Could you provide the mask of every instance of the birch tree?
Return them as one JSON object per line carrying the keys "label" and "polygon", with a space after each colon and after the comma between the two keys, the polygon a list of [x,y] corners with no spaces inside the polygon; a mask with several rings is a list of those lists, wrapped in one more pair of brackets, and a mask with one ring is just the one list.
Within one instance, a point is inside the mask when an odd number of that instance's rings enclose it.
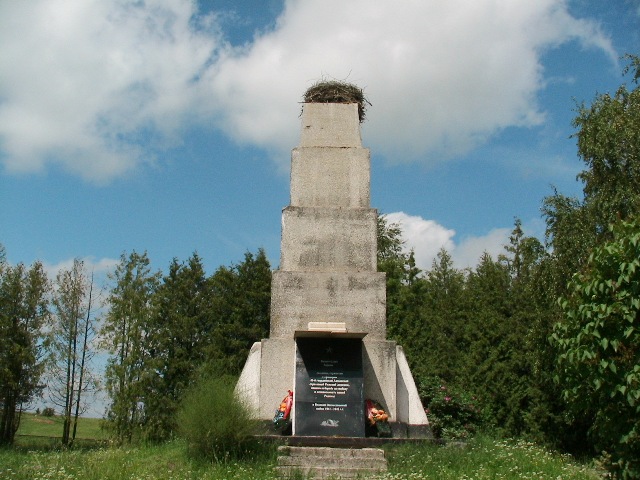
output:
{"label": "birch tree", "polygon": [[95,388],[95,378],[89,368],[89,363],[94,354],[92,347],[95,336],[95,319],[92,312],[94,293],[92,275],[87,274],[83,262],[76,258],[71,269],[59,271],[56,279],[53,300],[54,313],[50,335],[51,340],[49,352],[50,364],[50,382],[48,390],[51,401],[62,409],[63,423],[62,444],[69,447],[75,439],[79,415],[86,410],[83,394]]}

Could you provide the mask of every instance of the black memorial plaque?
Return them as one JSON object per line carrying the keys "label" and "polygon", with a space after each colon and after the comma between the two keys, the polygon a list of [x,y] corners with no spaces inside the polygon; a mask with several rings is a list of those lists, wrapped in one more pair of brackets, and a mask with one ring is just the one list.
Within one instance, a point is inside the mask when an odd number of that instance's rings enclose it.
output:
{"label": "black memorial plaque", "polygon": [[364,403],[364,389],[362,359],[362,339],[313,338],[297,338],[294,428],[294,435],[307,436],[330,436],[365,437]]}

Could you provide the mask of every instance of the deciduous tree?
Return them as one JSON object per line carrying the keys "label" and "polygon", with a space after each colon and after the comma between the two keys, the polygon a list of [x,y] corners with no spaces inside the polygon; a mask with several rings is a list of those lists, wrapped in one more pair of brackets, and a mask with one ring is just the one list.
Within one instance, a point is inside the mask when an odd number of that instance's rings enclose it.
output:
{"label": "deciduous tree", "polygon": [[558,359],[561,366],[557,379],[563,390],[564,396],[575,415],[579,417],[591,412],[594,419],[590,432],[598,449],[613,454],[614,468],[626,478],[640,478],[640,219],[627,222],[623,221],[610,228],[613,239],[594,249],[584,270],[574,276],[570,284],[568,296],[560,300],[566,319],[556,324],[552,338],[560,353]]}
{"label": "deciduous tree", "polygon": [[[621,247],[623,238],[637,221],[640,210],[640,89],[637,84],[640,77],[640,57],[628,54],[629,64],[625,72],[632,71],[635,85],[632,89],[623,84],[614,94],[599,94],[590,105],[579,105],[574,123],[579,155],[587,167],[577,176],[584,184],[584,199],[568,198],[557,193],[545,199],[544,208],[547,224],[547,237],[550,249],[550,260],[547,264],[547,278],[551,279],[553,298],[562,297],[564,309],[558,312],[554,334],[554,346],[561,350],[560,356],[565,369],[572,365],[572,373],[560,371],[557,376],[558,380],[569,377],[587,379],[578,375],[577,366],[593,361],[591,368],[611,378],[615,383],[616,373],[606,368],[611,364],[599,358],[586,358],[594,352],[586,343],[591,335],[602,335],[600,325],[592,332],[588,331],[592,322],[604,322],[608,327],[606,349],[611,348],[609,342],[628,331],[616,318],[616,312],[608,310],[612,302],[617,302],[617,288],[625,289],[614,274],[603,270],[605,262],[621,260],[623,255],[616,253]],[[585,423],[593,434],[591,438],[600,443],[608,435],[611,442],[619,434],[606,430],[612,425],[610,411],[601,410],[597,401],[574,418]],[[596,282],[612,295],[606,299],[600,296],[601,292],[590,291],[593,298],[585,294],[589,282]],[[620,275],[628,268],[629,259],[615,265],[608,265]],[[571,391],[567,390],[567,398],[573,406]],[[627,227],[609,228],[621,222]],[[623,430],[629,425],[623,421],[619,426]],[[582,385],[586,392],[594,385]],[[620,449],[619,461],[625,462]],[[611,407],[617,405],[612,396]]]}
{"label": "deciduous tree", "polygon": [[568,279],[584,265],[594,247],[610,238],[608,225],[620,219],[628,219],[640,213],[640,89],[637,83],[640,76],[640,57],[628,54],[629,65],[625,71],[634,71],[635,88],[630,89],[624,84],[612,95],[608,93],[597,95],[590,105],[580,104],[573,124],[578,129],[574,136],[577,140],[578,152],[586,167],[577,177],[583,184],[584,199],[567,197],[557,192],[544,199],[543,210],[547,225],[547,237],[554,261],[554,270],[550,272],[557,295],[564,294]]}
{"label": "deciduous tree", "polygon": [[108,312],[105,317],[101,332],[104,346],[111,355],[105,373],[107,391],[111,400],[107,414],[107,418],[117,440],[121,442],[129,442],[139,435],[144,416],[143,410],[146,392],[144,391],[145,379],[152,374],[149,369],[150,352],[147,347],[150,326],[154,315],[152,298],[158,287],[160,274],[151,271],[150,262],[146,253],[140,254],[134,252],[127,256],[123,253],[114,273],[110,277],[113,284],[108,297]]}
{"label": "deciduous tree", "polygon": [[53,296],[53,311],[48,352],[49,360],[48,390],[51,401],[61,408],[63,419],[62,445],[69,446],[75,439],[79,415],[87,409],[83,395],[96,387],[95,378],[89,368],[89,363],[94,354],[92,346],[95,335],[95,319],[93,313],[94,289],[92,275],[87,274],[83,261],[75,258],[71,269],[60,271],[57,276]]}

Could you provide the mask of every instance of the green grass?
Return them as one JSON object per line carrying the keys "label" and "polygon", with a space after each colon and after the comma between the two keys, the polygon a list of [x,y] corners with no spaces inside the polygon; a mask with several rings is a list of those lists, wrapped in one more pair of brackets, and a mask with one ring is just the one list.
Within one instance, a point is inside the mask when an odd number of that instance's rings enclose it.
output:
{"label": "green grass", "polygon": [[232,462],[213,464],[192,460],[187,456],[185,443],[181,441],[173,441],[159,446],[82,449],[63,451],[31,451],[20,449],[10,449],[0,450],[0,478],[20,480],[68,480],[72,479],[93,480],[150,480],[154,479],[173,480],[200,479],[204,480],[227,479],[274,479],[273,468],[275,461],[275,449],[271,449],[271,454],[252,461]]}
{"label": "green grass", "polygon": [[[184,441],[175,441],[157,446],[124,447],[118,448],[75,449],[68,451],[30,451],[26,449],[10,449],[0,450],[0,478],[22,480],[67,480],[71,479],[94,480],[142,480],[161,479],[165,480],[274,479],[275,447],[267,449],[261,456],[252,460],[209,463],[189,459]],[[465,446],[410,445],[388,448],[389,472],[380,478],[390,480],[450,479],[461,480],[502,479],[526,479],[585,480],[602,478],[602,472],[574,461],[570,457],[554,453],[525,441],[502,441],[480,437]]]}
{"label": "green grass", "polygon": [[603,478],[604,472],[593,467],[580,464],[567,455],[560,455],[524,440],[500,440],[479,436],[462,446],[454,444],[439,446],[419,447],[412,445],[394,449],[388,452],[389,470],[388,479],[403,480],[437,479],[442,480],[526,479],[537,480],[543,479],[574,480],[598,479]]}
{"label": "green grass", "polygon": [[[30,413],[22,413],[20,426],[17,433],[16,441],[17,445],[31,446],[34,445],[41,446],[55,444],[57,438],[62,437],[63,423],[63,418],[59,416],[47,417]],[[108,437],[107,433],[101,428],[102,420],[93,418],[79,418],[76,439],[83,441],[105,441]]]}

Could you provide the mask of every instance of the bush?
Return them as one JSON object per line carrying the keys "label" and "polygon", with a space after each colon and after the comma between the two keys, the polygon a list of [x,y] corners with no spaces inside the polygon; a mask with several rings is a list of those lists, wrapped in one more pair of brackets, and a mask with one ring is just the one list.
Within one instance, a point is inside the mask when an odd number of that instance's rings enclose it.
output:
{"label": "bush", "polygon": [[219,462],[231,459],[238,459],[257,452],[259,445],[252,435],[256,429],[256,423],[253,419],[250,411],[234,394],[235,381],[228,378],[203,378],[187,391],[178,414],[179,433],[186,440],[189,454],[195,457],[202,458]]}
{"label": "bush", "polygon": [[51,417],[55,416],[55,410],[51,407],[45,407],[42,411],[42,415],[46,417]]}
{"label": "bush", "polygon": [[447,439],[467,439],[473,436],[479,429],[483,422],[483,416],[476,398],[463,390],[447,385],[438,377],[432,377],[420,383],[420,395],[423,403],[426,407],[426,411],[433,434],[438,438]]}
{"label": "bush", "polygon": [[555,380],[561,386],[570,411],[577,417],[591,411],[595,414],[589,433],[598,450],[606,451],[611,470],[622,478],[640,478],[640,366],[638,362],[640,350],[640,218],[628,222],[624,221],[610,227],[611,240],[598,247],[592,252],[584,269],[572,278],[567,297],[559,300],[565,315],[563,320],[555,324],[551,340],[558,349],[558,373]]}

